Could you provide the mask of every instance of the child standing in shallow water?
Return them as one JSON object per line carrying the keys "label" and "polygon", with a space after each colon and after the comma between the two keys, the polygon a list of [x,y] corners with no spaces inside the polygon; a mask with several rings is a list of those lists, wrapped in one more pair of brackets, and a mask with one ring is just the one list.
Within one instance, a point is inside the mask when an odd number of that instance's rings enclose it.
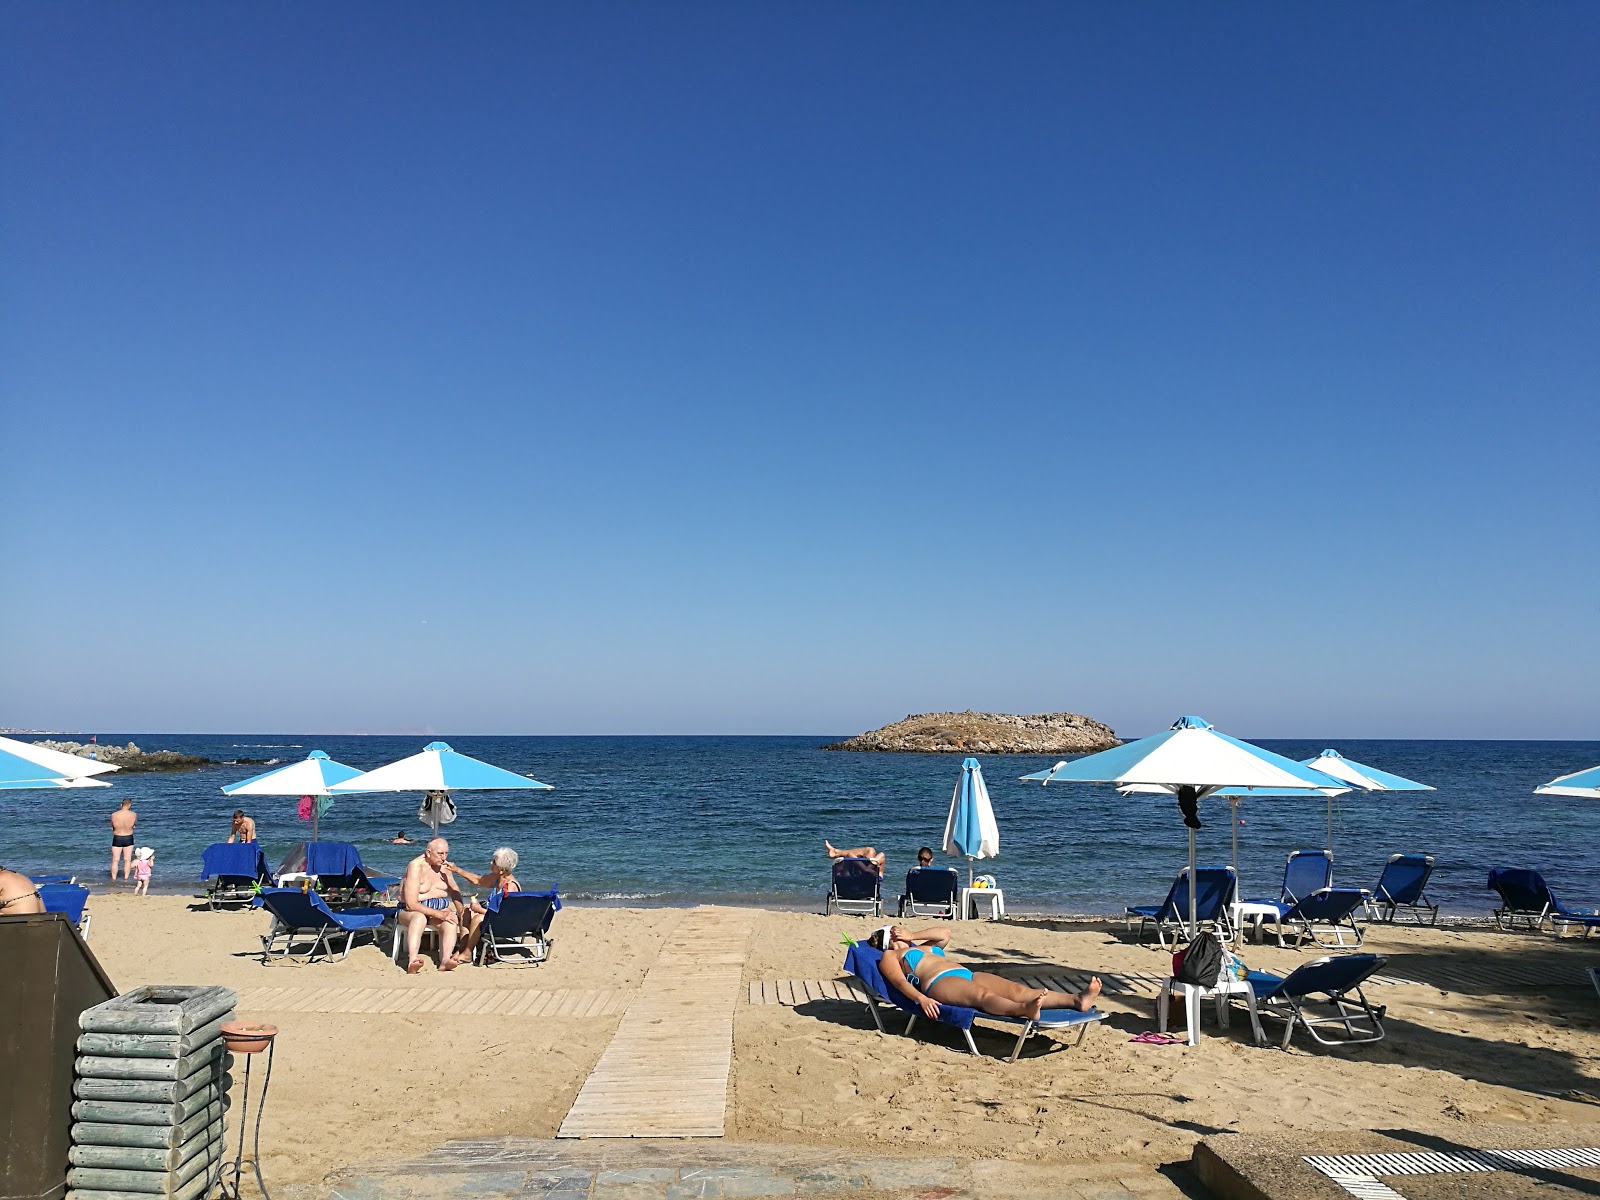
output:
{"label": "child standing in shallow water", "polygon": [[149,882],[152,874],[154,853],[153,848],[146,846],[138,849],[135,853],[134,874],[135,881],[134,895],[147,895]]}

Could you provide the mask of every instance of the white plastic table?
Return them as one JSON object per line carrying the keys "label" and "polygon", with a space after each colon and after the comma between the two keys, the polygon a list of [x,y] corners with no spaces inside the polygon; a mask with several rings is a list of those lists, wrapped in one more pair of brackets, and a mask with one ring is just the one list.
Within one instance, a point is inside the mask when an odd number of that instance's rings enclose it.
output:
{"label": "white plastic table", "polygon": [[989,920],[1000,920],[1006,915],[1002,889],[994,888],[962,888],[960,891],[958,913],[962,919],[979,919],[978,907],[987,904]]}
{"label": "white plastic table", "polygon": [[1218,1027],[1229,1028],[1229,997],[1241,994],[1245,999],[1251,1022],[1255,1044],[1261,1045],[1264,1037],[1256,1005],[1254,992],[1247,981],[1230,976],[1220,979],[1215,987],[1207,988],[1168,978],[1157,998],[1157,1026],[1159,1032],[1167,1032],[1171,996],[1177,990],[1184,994],[1186,1012],[1188,1045],[1197,1045],[1199,1034],[1200,1001],[1205,998],[1216,998]]}
{"label": "white plastic table", "polygon": [[1259,941],[1263,921],[1269,919],[1277,926],[1280,916],[1280,910],[1277,905],[1267,902],[1236,901],[1233,906],[1233,920],[1236,933],[1242,944],[1244,937],[1246,920],[1253,920],[1255,925],[1256,940]]}

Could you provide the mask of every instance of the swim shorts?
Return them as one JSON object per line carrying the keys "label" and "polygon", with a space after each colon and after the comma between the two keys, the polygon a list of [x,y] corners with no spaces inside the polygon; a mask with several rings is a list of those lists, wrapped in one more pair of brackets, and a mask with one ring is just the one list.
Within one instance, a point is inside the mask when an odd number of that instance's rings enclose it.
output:
{"label": "swim shorts", "polygon": [[113,848],[119,848],[132,847],[134,844],[134,837],[130,834],[124,835],[113,835],[111,843]]}

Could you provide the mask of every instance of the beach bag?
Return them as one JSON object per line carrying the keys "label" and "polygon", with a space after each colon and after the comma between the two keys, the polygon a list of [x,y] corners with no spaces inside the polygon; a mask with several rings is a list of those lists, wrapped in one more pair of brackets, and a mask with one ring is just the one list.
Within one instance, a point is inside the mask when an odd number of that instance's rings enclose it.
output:
{"label": "beach bag", "polygon": [[448,825],[456,820],[456,808],[448,792],[444,791],[431,791],[426,793],[417,814],[419,822],[429,825],[433,825],[432,816],[436,810],[438,818],[437,825]]}
{"label": "beach bag", "polygon": [[1174,978],[1183,983],[1209,988],[1214,987],[1220,978],[1224,964],[1224,950],[1220,941],[1212,932],[1201,932],[1183,952],[1174,956]]}

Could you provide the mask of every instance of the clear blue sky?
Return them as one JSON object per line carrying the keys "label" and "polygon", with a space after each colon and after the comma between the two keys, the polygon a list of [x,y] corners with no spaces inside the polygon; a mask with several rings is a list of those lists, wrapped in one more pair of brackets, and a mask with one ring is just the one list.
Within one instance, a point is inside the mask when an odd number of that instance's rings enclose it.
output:
{"label": "clear blue sky", "polygon": [[0,481],[0,725],[161,731],[843,732],[942,707],[1086,711],[1135,736],[1192,711],[1241,736],[1600,737],[1597,445],[1600,441],[1600,4],[119,4],[1,7],[0,371],[7,435]]}

